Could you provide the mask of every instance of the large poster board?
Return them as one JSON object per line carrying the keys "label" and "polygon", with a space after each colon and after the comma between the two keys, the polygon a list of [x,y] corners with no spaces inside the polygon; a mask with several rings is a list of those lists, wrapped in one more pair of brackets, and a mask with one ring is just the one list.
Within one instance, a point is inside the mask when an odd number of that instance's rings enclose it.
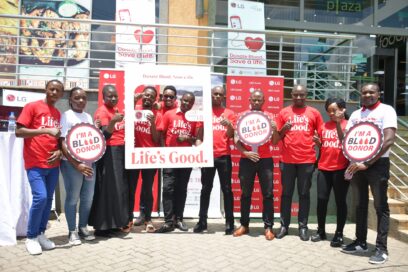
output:
{"label": "large poster board", "polygon": [[[243,75],[266,75],[266,55],[265,34],[259,33],[235,32],[228,32],[228,74]],[[228,27],[234,29],[244,29],[265,31],[264,7],[263,3],[235,0],[228,0]]]}
{"label": "large poster board", "polygon": [[[283,106],[283,86],[284,84],[283,77],[263,76],[240,76],[228,75],[226,80],[227,90],[227,107],[237,113],[242,112],[249,109],[249,101],[250,93],[255,90],[263,90],[265,97],[265,103],[262,109],[271,113],[275,117]],[[281,174],[279,168],[280,151],[279,146],[272,146],[270,151],[274,161],[274,173],[273,177],[274,187],[274,209],[275,213],[279,213],[280,209],[281,185]],[[239,168],[239,160],[241,156],[240,152],[235,147],[232,151],[232,161],[233,165],[232,176],[232,189],[234,196],[234,213],[240,213],[240,198],[241,194],[240,183],[238,174]],[[262,195],[258,179],[256,178],[253,195],[252,196],[251,210],[252,216],[262,216]]]}
{"label": "large poster board", "polygon": [[87,19],[91,18],[91,10],[92,4],[91,0],[53,1],[39,0],[22,0],[21,9],[21,15],[27,16],[40,17],[37,19],[21,20],[20,31],[19,84],[37,87],[43,87],[48,80],[56,78],[61,80],[64,75],[66,76],[66,87],[71,88],[77,86],[84,88],[88,88],[89,82],[89,59],[90,37],[90,24],[74,22],[47,21],[43,18],[54,18]]}
{"label": "large poster board", "polygon": [[[211,90],[210,67],[182,66],[160,65],[140,64],[127,69],[130,73],[125,75],[125,143],[126,151],[125,164],[127,169],[166,168],[176,168],[213,166],[213,141],[211,117]],[[177,93],[180,98],[185,91],[192,91],[195,95],[195,102],[193,108],[188,113],[194,113],[194,119],[197,121],[203,121],[205,134],[202,144],[198,146],[184,147],[168,147],[134,148],[134,132],[133,125],[136,120],[134,106],[134,91],[141,85],[158,85],[162,86],[167,85],[179,86]]]}
{"label": "large poster board", "polygon": [[[155,34],[156,30],[154,27],[144,27],[125,25],[118,25],[116,28],[116,67],[124,68],[135,63],[147,63],[156,62],[156,38]],[[116,0],[116,21],[126,23],[149,24],[155,24],[155,0]]]}

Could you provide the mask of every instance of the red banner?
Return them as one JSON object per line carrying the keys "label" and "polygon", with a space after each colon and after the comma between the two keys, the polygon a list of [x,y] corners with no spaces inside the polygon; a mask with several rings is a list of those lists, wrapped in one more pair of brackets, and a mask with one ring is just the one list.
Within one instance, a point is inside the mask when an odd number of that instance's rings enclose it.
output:
{"label": "red banner", "polygon": [[[101,70],[99,77],[99,89],[98,102],[98,106],[102,106],[103,102],[102,90],[105,85],[112,85],[116,87],[118,94],[118,108],[120,112],[124,112],[124,75],[125,75],[124,71],[116,70]],[[153,186],[153,207],[152,212],[157,212],[159,207],[158,202],[159,189],[158,174],[156,174]],[[134,211],[139,211],[139,204],[141,188],[142,180],[140,175],[137,188],[135,195],[135,202]],[[138,88],[135,92],[141,92]]]}
{"label": "red banner", "polygon": [[[272,113],[274,118],[283,107],[283,93],[284,79],[283,77],[265,76],[231,76],[233,75],[227,77],[226,81],[227,91],[227,107],[237,113],[244,111],[249,109],[249,101],[250,93],[255,90],[263,90],[265,97],[265,102],[263,106],[263,110]],[[279,146],[272,146],[271,152],[274,162],[274,173],[273,177],[274,187],[274,210],[276,213],[280,212],[281,184],[281,176],[279,168],[279,159],[280,153]],[[233,164],[232,177],[232,190],[234,194],[234,212],[240,212],[240,198],[241,192],[238,174],[239,168],[239,160],[241,156],[238,150],[234,148],[232,152],[232,160]],[[260,186],[257,178],[256,178],[253,195],[252,194],[251,211],[253,213],[262,213],[262,195]]]}

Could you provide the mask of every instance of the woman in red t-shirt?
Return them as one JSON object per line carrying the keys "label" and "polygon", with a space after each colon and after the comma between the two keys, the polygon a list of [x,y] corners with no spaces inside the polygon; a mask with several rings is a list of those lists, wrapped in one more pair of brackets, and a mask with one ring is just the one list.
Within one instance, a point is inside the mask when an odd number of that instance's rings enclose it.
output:
{"label": "woman in red t-shirt", "polygon": [[315,135],[314,140],[316,145],[320,147],[320,156],[318,166],[319,170],[317,180],[318,202],[317,206],[318,228],[316,234],[312,236],[311,241],[316,242],[326,240],[325,223],[328,202],[331,190],[333,187],[337,209],[337,227],[333,238],[330,245],[333,247],[340,247],[343,243],[343,229],[346,221],[347,213],[347,205],[346,200],[349,184],[344,178],[344,173],[349,163],[342,153],[341,141],[338,136],[338,131],[344,131],[347,121],[344,117],[345,116],[346,104],[344,100],[339,98],[328,98],[325,104],[325,108],[330,120],[322,125],[319,135]]}
{"label": "woman in red t-shirt", "polygon": [[130,222],[128,213],[129,205],[129,186],[128,181],[132,179],[131,175],[134,171],[125,169],[124,114],[119,112],[117,107],[118,101],[118,94],[116,88],[112,85],[105,85],[102,91],[104,104],[97,109],[94,115],[94,120],[100,122],[101,129],[106,139],[107,146],[105,153],[102,157],[96,164],[96,176],[94,196],[88,224],[94,227],[96,236],[110,237],[112,233],[121,229],[128,233],[133,222]]}

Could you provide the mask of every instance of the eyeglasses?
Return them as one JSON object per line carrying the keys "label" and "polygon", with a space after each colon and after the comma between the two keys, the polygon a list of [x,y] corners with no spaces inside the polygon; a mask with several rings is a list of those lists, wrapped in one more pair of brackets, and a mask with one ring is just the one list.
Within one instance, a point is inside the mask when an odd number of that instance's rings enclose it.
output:
{"label": "eyeglasses", "polygon": [[175,97],[176,96],[168,95],[167,95],[162,96],[166,99],[174,99]]}

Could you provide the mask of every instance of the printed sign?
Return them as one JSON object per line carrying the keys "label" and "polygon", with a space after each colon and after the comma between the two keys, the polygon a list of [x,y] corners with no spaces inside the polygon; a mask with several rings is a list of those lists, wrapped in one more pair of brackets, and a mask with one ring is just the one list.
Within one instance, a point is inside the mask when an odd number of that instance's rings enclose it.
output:
{"label": "printed sign", "polygon": [[101,158],[105,152],[106,148],[106,142],[104,137],[101,131],[93,125],[88,123],[80,123],[75,125],[69,130],[67,134],[66,141],[68,151],[72,157],[78,161],[87,163],[91,163],[95,162]]}
{"label": "printed sign", "polygon": [[237,123],[237,134],[241,142],[250,146],[251,146],[253,151],[257,153],[257,148],[265,143],[270,139],[272,134],[271,121],[269,117],[264,113],[260,111],[251,111],[242,115],[239,119]]}
{"label": "printed sign", "polygon": [[[131,72],[131,76],[125,76],[125,114],[126,118],[125,127],[125,165],[127,169],[171,168],[200,167],[213,167],[213,147],[211,99],[211,86],[210,71],[209,67],[178,66],[142,64],[136,65],[126,70]],[[135,118],[134,109],[134,90],[140,85],[148,86],[151,85],[155,86],[159,85],[161,90],[167,85],[172,85],[176,87],[179,98],[186,92],[194,93],[195,97],[195,101],[191,111],[195,114],[185,116],[199,121],[200,116],[204,117],[203,123],[204,127],[204,139],[201,145],[197,146],[169,147],[156,147],[142,148],[134,147],[134,138],[135,140],[134,127]],[[191,125],[181,120],[172,120],[173,132],[180,134],[186,133]]]}
{"label": "printed sign", "polygon": [[13,90],[4,89],[3,92],[3,105],[5,106],[20,107],[24,107],[27,103],[43,99],[45,98],[45,93],[29,92],[25,91]]}
{"label": "printed sign", "polygon": [[[245,75],[266,75],[266,57],[265,34],[261,33],[228,32],[228,74]],[[232,29],[243,29],[265,31],[264,4],[262,3],[248,1],[230,0],[228,3],[228,12],[229,18],[228,23],[228,27]]]}
{"label": "printed sign", "polygon": [[371,159],[376,156],[381,149],[383,144],[383,139],[384,137],[381,129],[374,123],[365,121],[357,123],[350,128],[346,134],[344,138],[342,147],[344,156],[348,159],[353,162],[365,162]]}

